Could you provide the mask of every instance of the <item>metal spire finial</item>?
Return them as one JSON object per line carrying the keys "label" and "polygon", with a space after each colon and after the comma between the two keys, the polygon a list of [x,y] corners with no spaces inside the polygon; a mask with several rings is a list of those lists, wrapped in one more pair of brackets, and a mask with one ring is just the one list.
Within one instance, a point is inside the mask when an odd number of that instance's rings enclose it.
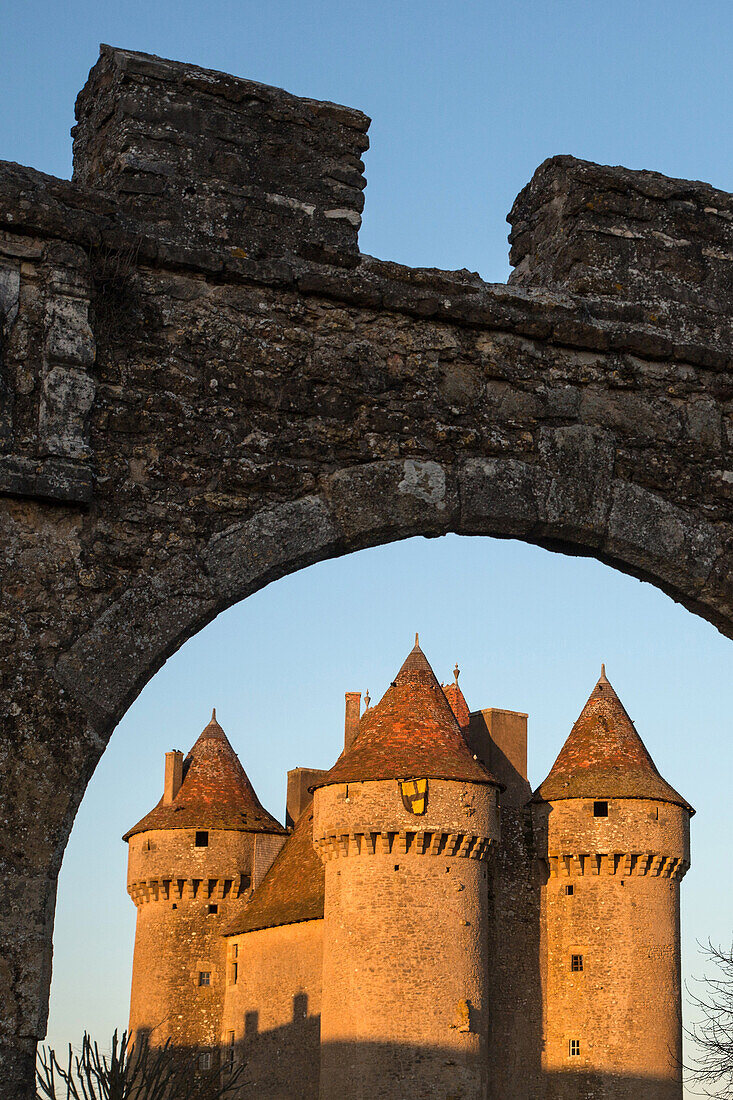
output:
{"label": "metal spire finial", "polygon": [[216,707],[212,708],[212,716],[211,721],[216,721]]}
{"label": "metal spire finial", "polygon": [[415,638],[415,647],[419,647],[419,635],[416,631]]}
{"label": "metal spire finial", "polygon": [[457,661],[456,664],[453,671],[454,671],[454,679],[456,684],[458,683],[458,679],[460,674],[460,670]]}
{"label": "metal spire finial", "polygon": [[365,710],[368,710],[370,705],[370,696],[368,688],[365,693],[364,699],[365,705]]}
{"label": "metal spire finial", "polygon": [[605,663],[601,663],[601,674],[600,678],[603,682],[607,680],[605,668]]}

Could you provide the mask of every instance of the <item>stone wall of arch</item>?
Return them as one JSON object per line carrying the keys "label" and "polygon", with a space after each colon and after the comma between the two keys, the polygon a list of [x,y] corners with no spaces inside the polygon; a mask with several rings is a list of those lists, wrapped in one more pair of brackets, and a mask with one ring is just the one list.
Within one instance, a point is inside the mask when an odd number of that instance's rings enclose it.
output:
{"label": "stone wall of arch", "polygon": [[[653,583],[732,636],[731,497],[733,493],[730,268],[733,198],[705,186],[557,158],[541,167],[512,212],[515,278],[508,286],[487,284],[469,272],[413,270],[359,255],[357,239],[366,126],[363,114],[186,66],[105,48],[78,106],[74,183],[0,163],[0,862],[4,903],[0,909],[0,1097],[31,1097],[34,1045],[45,1030],[56,876],[80,798],[116,723],[166,658],[222,610],[290,572],[326,558],[414,535],[471,534],[520,539],[599,559]],[[290,162],[275,158],[272,179],[254,172],[245,152],[219,147],[227,125],[276,143],[275,118],[291,127]],[[155,128],[165,128],[166,143],[148,141]]]}

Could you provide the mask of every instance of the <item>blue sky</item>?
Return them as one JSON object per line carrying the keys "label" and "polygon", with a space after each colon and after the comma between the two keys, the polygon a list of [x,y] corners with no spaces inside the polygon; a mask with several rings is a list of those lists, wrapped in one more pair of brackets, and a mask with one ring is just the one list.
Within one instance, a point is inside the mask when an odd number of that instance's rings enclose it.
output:
{"label": "blue sky", "polygon": [[[513,707],[530,712],[531,778],[542,779],[593,684],[601,658],[663,772],[700,810],[693,823],[695,865],[684,886],[686,954],[692,957],[696,938],[730,939],[731,894],[713,870],[724,859],[722,817],[731,758],[727,689],[731,679],[731,643],[647,586],[587,560],[561,558],[520,544],[453,539],[415,540],[318,566],[273,586],[228,612],[169,661],[128,712],[95,776],[75,828],[60,882],[51,1032],[54,1043],[75,1037],[90,1022],[100,1034],[125,1021],[134,911],[124,892],[125,850],[118,837],[159,795],[164,750],[189,747],[215,705],[267,807],[281,813],[286,767],[329,763],[339,750],[344,690],[369,688],[378,699],[418,629],[439,675],[447,678],[457,658],[470,704]],[[364,109],[373,119],[361,250],[408,264],[477,270],[488,280],[504,281],[508,273],[505,215],[541,160],[557,152],[702,180],[733,191],[733,147],[728,139],[733,83],[730,61],[733,4],[726,2],[548,0],[339,2],[146,0],[49,2],[6,0],[0,32],[0,155],[60,176],[70,175],[73,102],[103,41],[207,66]]]}

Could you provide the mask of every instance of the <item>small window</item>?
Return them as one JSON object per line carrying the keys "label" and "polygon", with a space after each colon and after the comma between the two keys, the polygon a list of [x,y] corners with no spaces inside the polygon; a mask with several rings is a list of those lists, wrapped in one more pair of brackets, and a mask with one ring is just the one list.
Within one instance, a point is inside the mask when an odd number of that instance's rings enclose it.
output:
{"label": "small window", "polygon": [[208,913],[212,915],[218,914],[218,904],[213,903],[208,905]]}
{"label": "small window", "polygon": [[581,1052],[579,1039],[571,1039],[569,1042],[569,1057],[579,1057]]}
{"label": "small window", "polygon": [[595,818],[608,818],[608,801],[595,801],[593,805],[593,813]]}
{"label": "small window", "polygon": [[232,946],[232,954],[234,958],[238,958],[238,945],[239,944],[235,943]]}
{"label": "small window", "polygon": [[207,1052],[200,1055],[198,1061],[199,1069],[203,1071],[210,1070],[212,1066],[212,1057],[211,1053]]}
{"label": "small window", "polygon": [[583,961],[583,956],[579,954],[571,954],[571,972],[583,972],[584,968]]}
{"label": "small window", "polygon": [[238,979],[238,964],[236,961],[232,963],[231,970],[231,980],[232,984],[236,984]]}
{"label": "small window", "polygon": [[201,987],[210,986],[211,982],[211,971],[200,971],[198,977],[198,985]]}
{"label": "small window", "polygon": [[233,1067],[235,1059],[234,1057],[235,1053],[235,1035],[234,1031],[229,1031],[227,1034],[227,1064],[230,1070]]}
{"label": "small window", "polygon": [[199,848],[204,847],[208,847],[209,843],[209,835],[208,831],[196,831],[195,838],[195,847]]}
{"label": "small window", "polygon": [[574,893],[574,884],[566,884],[563,889],[564,894],[567,896],[572,896]]}
{"label": "small window", "polygon": [[178,908],[177,903],[172,903],[172,909],[175,910]]}

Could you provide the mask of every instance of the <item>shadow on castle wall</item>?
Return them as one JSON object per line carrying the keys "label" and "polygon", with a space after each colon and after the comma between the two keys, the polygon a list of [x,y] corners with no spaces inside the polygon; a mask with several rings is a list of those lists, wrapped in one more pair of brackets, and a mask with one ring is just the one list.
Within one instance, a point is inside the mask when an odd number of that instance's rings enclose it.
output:
{"label": "shadow on castle wall", "polygon": [[[307,995],[294,996],[292,1023],[260,1031],[257,1011],[245,1016],[245,1035],[234,1047],[234,1066],[245,1065],[230,1100],[319,1100],[320,1052],[320,1016],[309,1016]],[[332,1066],[356,1064],[362,1085],[358,1092],[350,1092],[349,1100],[403,1100],[408,1097],[423,1100],[484,1100],[483,1094],[465,1085],[465,1071],[458,1066],[453,1048],[403,1043],[331,1043],[326,1044],[322,1057]],[[676,1082],[649,1077],[596,1073],[581,1069],[574,1071],[542,1072],[529,1065],[525,1081],[515,1072],[511,1093],[497,1091],[497,1078],[502,1077],[501,1069],[488,1075],[488,1096],[502,1096],[502,1100],[681,1100],[681,1086]],[[222,1050],[222,1064],[226,1078],[229,1050]],[[327,1100],[343,1100],[333,1095]],[[205,1100],[205,1091],[198,1093]]]}

